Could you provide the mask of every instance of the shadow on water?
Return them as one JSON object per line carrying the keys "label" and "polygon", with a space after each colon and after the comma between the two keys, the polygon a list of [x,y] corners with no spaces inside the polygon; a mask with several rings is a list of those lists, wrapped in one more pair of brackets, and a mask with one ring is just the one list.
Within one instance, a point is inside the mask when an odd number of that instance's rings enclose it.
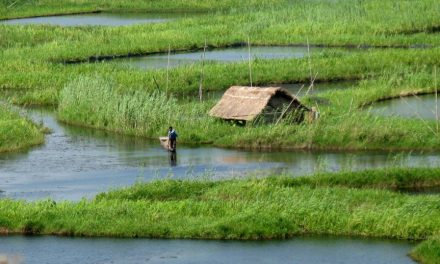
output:
{"label": "shadow on water", "polygon": [[136,24],[155,23],[161,23],[185,17],[193,16],[196,14],[176,13],[91,13],[89,14],[67,15],[41,17],[25,18],[5,20],[0,22],[0,24],[18,25],[35,24],[55,25],[62,26],[119,26]]}
{"label": "shadow on water", "polygon": [[271,173],[276,174],[285,173],[293,176],[306,175],[318,172],[401,166],[413,166],[436,167],[440,166],[440,155],[436,153],[403,153],[373,152],[342,152],[286,151],[258,152],[216,148],[208,146],[191,147],[179,145],[178,155],[174,156],[162,148],[158,140],[153,140],[124,136],[97,130],[75,127],[58,123],[53,111],[41,109],[28,110],[30,117],[38,123],[42,123],[54,132],[47,135],[45,144],[25,152],[0,154],[0,189],[6,191],[1,195],[16,198],[22,198],[31,200],[49,197],[57,200],[61,199],[78,200],[84,197],[92,197],[97,193],[102,192],[114,187],[131,185],[137,181],[147,181],[164,178],[192,178],[217,179],[234,177],[238,178],[250,175],[257,176],[264,176]]}
{"label": "shadow on water", "polygon": [[338,237],[299,237],[282,241],[220,241],[186,240],[116,239],[108,238],[71,238],[44,236],[40,237],[7,236],[9,237],[0,237],[0,254],[22,256],[25,263],[45,263],[49,264],[80,263],[215,263],[311,263],[319,264],[336,263],[344,264],[349,263],[403,264],[415,263],[406,254],[414,246],[413,242],[371,239],[358,239]]}
{"label": "shadow on water", "polygon": [[169,154],[170,166],[173,167],[177,166],[177,152],[175,151],[170,151]]}
{"label": "shadow on water", "polygon": [[403,188],[396,190],[402,193],[416,195],[436,195],[440,194],[440,186],[433,186],[431,187],[426,187],[408,188]]}

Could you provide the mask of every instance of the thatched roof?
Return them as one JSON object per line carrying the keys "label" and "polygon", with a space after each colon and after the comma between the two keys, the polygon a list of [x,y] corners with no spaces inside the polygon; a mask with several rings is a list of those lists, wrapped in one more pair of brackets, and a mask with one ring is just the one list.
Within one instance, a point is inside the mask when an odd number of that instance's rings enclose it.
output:
{"label": "thatched roof", "polygon": [[230,120],[243,120],[247,121],[252,120],[263,112],[263,111],[268,105],[271,99],[275,97],[279,98],[288,103],[286,104],[292,103],[291,106],[297,108],[307,108],[300,103],[297,97],[294,96],[285,89],[278,87],[255,87],[233,86],[224,93],[221,99],[211,110],[209,114],[212,116]]}

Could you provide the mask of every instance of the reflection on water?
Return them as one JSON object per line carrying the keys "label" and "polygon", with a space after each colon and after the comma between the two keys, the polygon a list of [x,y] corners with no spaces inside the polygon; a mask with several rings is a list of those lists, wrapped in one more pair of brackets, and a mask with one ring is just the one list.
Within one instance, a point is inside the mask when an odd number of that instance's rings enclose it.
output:
{"label": "reflection on water", "polygon": [[435,95],[425,95],[421,96],[417,96],[405,97],[400,98],[376,103],[372,106],[370,111],[374,113],[380,114],[386,116],[396,116],[408,118],[425,119],[435,119],[436,117],[435,111],[436,105]]}
{"label": "reflection on water", "polygon": [[[111,62],[124,64],[143,69],[149,69],[166,68],[168,64],[172,67],[176,67],[182,65],[192,64],[200,62],[203,55],[203,51],[196,51],[192,52],[174,53],[169,56],[169,63],[167,54],[152,55],[141,57],[121,58],[110,60]],[[256,46],[251,48],[251,58],[256,59],[272,59],[295,58],[301,58],[307,55],[307,47],[290,47],[268,46]],[[226,48],[210,50],[206,51],[205,58],[207,61],[230,62],[239,62],[248,61],[249,55],[248,47],[232,47],[230,48]],[[311,48],[312,53],[322,50],[324,48]]]}
{"label": "reflection on water", "polygon": [[177,166],[177,152],[175,151],[171,151],[173,152],[169,152],[170,166],[174,167]]}
{"label": "reflection on water", "polygon": [[2,255],[0,252],[0,264],[19,264],[23,263],[23,258],[21,256],[13,255]]}
{"label": "reflection on water", "polygon": [[270,172],[303,175],[325,171],[354,170],[392,166],[440,166],[440,155],[433,153],[405,153],[397,155],[392,153],[380,152],[321,152],[299,151],[285,152],[281,151],[265,152],[253,152],[202,146],[203,147],[188,147],[180,144],[175,157],[161,147],[158,140],[148,140],[111,134],[96,130],[69,126],[57,123],[53,112],[45,110],[30,110],[30,114],[36,122],[42,121],[46,126],[52,129],[53,133],[47,136],[45,144],[25,152],[0,154],[0,189],[5,191],[3,195],[15,198],[36,199],[47,197],[55,199],[68,199],[77,200],[83,197],[91,197],[98,193],[114,187],[130,185],[139,180],[146,181],[168,177],[177,178],[195,178],[199,177],[216,179],[231,177],[243,177],[250,174],[258,176]]}
{"label": "reflection on water", "polygon": [[440,194],[440,186],[434,186],[430,187],[426,187],[408,188],[404,188],[397,190],[403,193],[406,193],[416,195],[436,195]]}
{"label": "reflection on water", "polygon": [[89,14],[71,15],[53,16],[15,19],[0,21],[0,23],[13,25],[18,24],[44,24],[66,26],[95,26],[99,25],[104,26],[117,26],[147,23],[157,23],[164,22],[188,16],[188,14],[176,13],[93,13]]}
{"label": "reflection on water", "polygon": [[354,263],[397,264],[415,263],[406,255],[414,245],[414,243],[403,241],[393,241],[370,239],[337,238],[331,237],[302,237],[281,241],[214,241],[192,240],[164,240],[130,239],[90,238],[33,237],[9,236],[0,238],[0,252],[23,255],[26,264],[41,263],[53,264],[88,263],[216,263],[307,263],[323,264],[336,263],[343,264]]}

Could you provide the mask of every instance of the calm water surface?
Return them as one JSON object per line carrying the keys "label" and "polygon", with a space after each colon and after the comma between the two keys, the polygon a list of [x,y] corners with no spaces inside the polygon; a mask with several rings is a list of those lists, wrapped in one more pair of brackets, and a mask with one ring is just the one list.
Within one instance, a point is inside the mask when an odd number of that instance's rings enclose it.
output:
{"label": "calm water surface", "polygon": [[[396,116],[400,117],[422,119],[431,120],[435,120],[436,116],[435,112],[436,104],[435,95],[425,95],[421,96],[417,96],[405,97],[400,98],[376,103],[372,106],[370,111],[381,115],[388,116]],[[440,113],[440,104],[438,104],[439,110]]]}
{"label": "calm water surface", "polygon": [[26,263],[66,264],[77,263],[177,263],[181,264],[186,263],[279,263],[350,264],[354,263],[359,264],[406,264],[415,263],[406,255],[415,244],[403,241],[365,240],[361,239],[319,237],[301,237],[283,241],[249,241],[245,242],[233,241],[167,240],[129,239],[90,238],[29,237],[12,236],[10,237],[0,237],[0,256],[18,256]]}
{"label": "calm water surface", "polygon": [[[141,57],[121,58],[107,61],[109,62],[126,65],[137,68],[146,69],[166,68],[167,66],[174,67],[191,64],[200,63],[203,55],[203,51],[195,51],[191,52],[173,53],[169,55],[169,64],[168,61],[168,54],[149,55]],[[251,59],[275,59],[302,58],[308,54],[307,47],[294,47],[272,46],[256,46],[251,48]],[[249,57],[249,52],[248,47],[233,47],[229,48],[226,48],[210,50],[206,51],[205,58],[206,61],[229,62],[239,62],[248,61]],[[324,48],[311,48],[309,52],[313,53],[322,50]]]}
{"label": "calm water surface", "polygon": [[40,122],[53,130],[52,134],[46,136],[46,144],[21,153],[12,153],[0,154],[0,190],[4,190],[0,196],[33,200],[48,197],[58,200],[63,199],[78,200],[84,197],[92,197],[97,193],[113,188],[130,185],[139,180],[144,181],[165,178],[195,178],[202,177],[215,179],[233,177],[245,177],[249,175],[263,175],[269,172],[284,172],[294,175],[304,175],[319,171],[353,170],[400,165],[411,166],[440,166],[440,156],[436,153],[404,153],[400,154],[381,152],[321,152],[299,151],[285,152],[281,151],[265,152],[255,152],[209,147],[191,147],[179,145],[176,157],[162,149],[158,140],[147,140],[139,138],[125,137],[99,131],[69,126],[58,123],[53,112],[46,110],[30,110],[29,114],[36,122]]}
{"label": "calm water surface", "polygon": [[90,14],[71,15],[53,16],[43,17],[27,18],[15,19],[0,21],[0,23],[13,25],[38,24],[43,24],[65,26],[119,26],[136,24],[155,23],[167,22],[168,21],[189,16],[188,14],[174,13],[101,13],[92,13]]}

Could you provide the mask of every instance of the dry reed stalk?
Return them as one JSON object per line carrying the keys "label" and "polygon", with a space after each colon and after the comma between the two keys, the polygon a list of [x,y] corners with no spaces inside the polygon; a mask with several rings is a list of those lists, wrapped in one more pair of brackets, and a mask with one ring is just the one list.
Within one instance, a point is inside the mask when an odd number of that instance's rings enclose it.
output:
{"label": "dry reed stalk", "polygon": [[429,125],[423,118],[424,117],[421,117],[415,109],[411,107],[411,106],[406,100],[404,97],[401,97],[401,98],[405,104],[407,104],[408,107],[413,110],[414,114],[426,125],[429,130],[431,130],[431,133],[432,131],[435,136],[437,134],[436,131],[433,130]]}
{"label": "dry reed stalk", "polygon": [[287,111],[293,103],[295,100],[295,98],[293,98],[287,107],[282,111],[280,116],[277,120],[275,124],[275,126],[278,125],[278,124],[281,120]]}
{"label": "dry reed stalk", "polygon": [[318,74],[318,71],[312,79],[311,78],[311,82],[310,86],[309,86],[307,91],[305,95],[307,96],[312,89],[313,89],[314,85],[314,83]]}
{"label": "dry reed stalk", "polygon": [[298,91],[295,96],[298,97],[299,97],[299,95],[302,90],[305,86],[306,85],[302,85]]}
{"label": "dry reed stalk", "polygon": [[[312,70],[311,60],[310,51],[310,46],[308,36],[307,38],[307,49],[308,57],[309,71],[310,83],[311,81],[310,87],[314,88],[313,87],[314,80],[311,79],[313,79]],[[316,79],[316,76],[315,77]]]}

